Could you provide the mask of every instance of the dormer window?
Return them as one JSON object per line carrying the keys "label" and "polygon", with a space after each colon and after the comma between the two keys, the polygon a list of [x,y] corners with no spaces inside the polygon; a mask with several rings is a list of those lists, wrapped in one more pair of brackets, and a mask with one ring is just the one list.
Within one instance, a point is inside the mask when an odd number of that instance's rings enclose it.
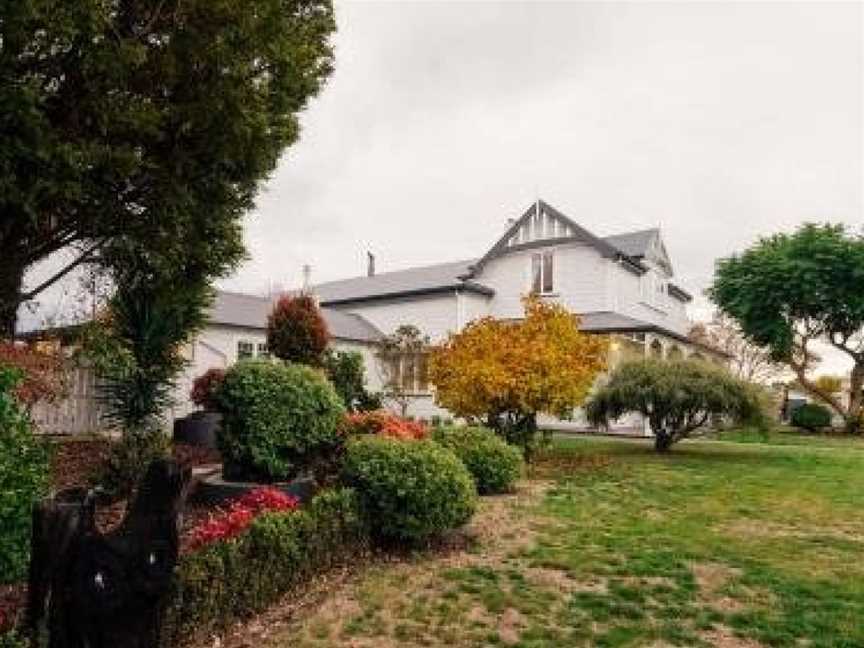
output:
{"label": "dormer window", "polygon": [[531,261],[531,271],[532,283],[531,292],[535,294],[548,294],[553,292],[554,288],[554,257],[552,251],[547,252],[532,254]]}

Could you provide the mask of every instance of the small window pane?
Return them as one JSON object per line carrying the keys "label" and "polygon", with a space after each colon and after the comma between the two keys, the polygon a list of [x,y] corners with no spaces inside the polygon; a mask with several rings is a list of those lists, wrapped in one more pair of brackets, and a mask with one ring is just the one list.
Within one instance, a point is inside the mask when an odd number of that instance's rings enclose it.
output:
{"label": "small window pane", "polygon": [[542,264],[542,260],[541,255],[535,253],[532,257],[532,266],[531,270],[532,274],[532,287],[531,289],[533,293],[537,293],[541,292],[542,284],[541,280]]}
{"label": "small window pane", "polygon": [[254,345],[252,342],[244,341],[239,341],[237,345],[237,354],[238,360],[248,359],[252,357],[254,353]]}
{"label": "small window pane", "polygon": [[417,379],[418,385],[417,387],[419,392],[426,392],[429,390],[428,371],[428,356],[425,354],[421,354],[417,359],[418,362],[417,367]]}
{"label": "small window pane", "polygon": [[388,387],[392,389],[399,387],[401,385],[402,373],[401,359],[398,355],[393,357],[388,360],[389,368],[389,383]]}
{"label": "small window pane", "polygon": [[403,390],[411,393],[415,387],[415,373],[416,369],[415,362],[415,358],[406,355],[402,357],[402,370],[401,375],[402,381],[401,385]]}
{"label": "small window pane", "polygon": [[551,293],[553,290],[553,255],[550,251],[543,254],[543,293]]}

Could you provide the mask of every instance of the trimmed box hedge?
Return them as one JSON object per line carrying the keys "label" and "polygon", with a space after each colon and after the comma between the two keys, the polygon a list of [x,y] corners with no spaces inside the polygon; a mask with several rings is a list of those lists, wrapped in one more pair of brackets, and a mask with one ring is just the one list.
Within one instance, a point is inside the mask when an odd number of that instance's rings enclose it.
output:
{"label": "trimmed box hedge", "polygon": [[400,541],[420,541],[464,525],[474,513],[477,501],[476,488],[469,472],[454,453],[430,440],[410,441],[377,436],[357,436],[348,443],[342,474],[343,483],[357,490],[368,519],[374,521],[376,534],[383,538]]}
{"label": "trimmed box hedge", "polygon": [[471,474],[480,494],[498,494],[512,491],[522,472],[524,462],[521,450],[509,444],[491,430],[481,427],[466,427],[441,427],[434,429],[432,437],[434,441],[454,452],[460,459]]}
{"label": "trimmed box hedge", "polygon": [[256,518],[246,532],[231,540],[217,542],[193,553],[183,556],[178,567],[174,590],[167,614],[163,645],[172,646],[221,632],[235,622],[266,609],[292,589],[308,581],[312,576],[367,552],[370,546],[368,525],[361,513],[358,497],[351,488],[325,490],[313,498],[308,506],[296,511],[265,513]]}

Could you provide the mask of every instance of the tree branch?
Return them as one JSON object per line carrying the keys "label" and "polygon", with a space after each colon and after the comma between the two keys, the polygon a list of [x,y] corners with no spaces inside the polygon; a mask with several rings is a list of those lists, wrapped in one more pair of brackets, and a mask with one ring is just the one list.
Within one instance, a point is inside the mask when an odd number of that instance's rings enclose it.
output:
{"label": "tree branch", "polygon": [[93,258],[93,254],[106,244],[107,239],[102,239],[91,246],[81,254],[78,258],[32,289],[20,295],[20,302],[29,301],[46,289],[64,277],[73,270]]}

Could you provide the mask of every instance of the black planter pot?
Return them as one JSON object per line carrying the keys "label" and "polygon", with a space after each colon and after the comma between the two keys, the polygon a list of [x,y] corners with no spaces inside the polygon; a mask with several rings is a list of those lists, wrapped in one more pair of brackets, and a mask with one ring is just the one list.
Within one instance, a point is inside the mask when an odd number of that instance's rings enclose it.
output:
{"label": "black planter pot", "polygon": [[304,477],[287,482],[268,484],[228,480],[218,473],[214,473],[203,478],[198,484],[193,497],[193,501],[211,506],[219,506],[230,500],[235,499],[257,488],[268,486],[298,498],[302,504],[308,502],[318,490],[315,482],[312,478]]}
{"label": "black planter pot", "polygon": [[215,412],[199,411],[175,420],[173,437],[175,442],[213,449],[217,449],[217,434],[222,418],[221,414]]}

